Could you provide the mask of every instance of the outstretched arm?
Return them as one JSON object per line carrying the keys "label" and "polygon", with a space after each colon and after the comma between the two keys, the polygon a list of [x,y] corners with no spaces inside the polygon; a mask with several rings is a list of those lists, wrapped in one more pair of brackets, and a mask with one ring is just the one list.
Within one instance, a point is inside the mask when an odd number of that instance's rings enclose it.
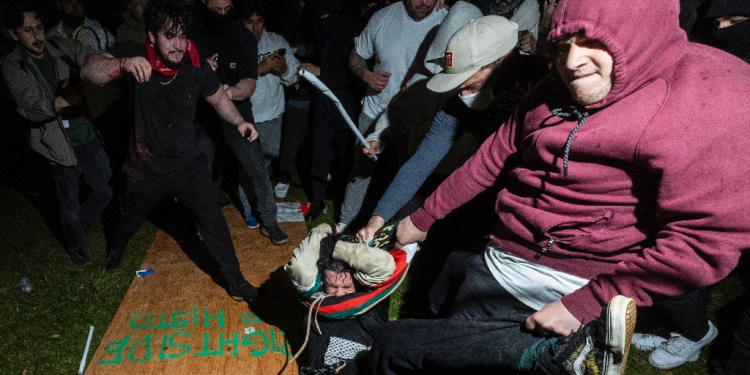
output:
{"label": "outstretched arm", "polygon": [[246,138],[249,141],[254,141],[259,136],[253,124],[246,122],[236,108],[234,104],[221,87],[218,91],[206,99],[209,104],[213,106],[221,118],[237,127],[242,136]]}
{"label": "outstretched arm", "polygon": [[140,83],[147,81],[150,77],[151,73],[151,64],[143,57],[116,58],[108,53],[92,56],[81,70],[81,78],[85,81],[100,85],[103,85],[111,81],[122,77],[126,73],[131,73],[135,75],[136,80]]}

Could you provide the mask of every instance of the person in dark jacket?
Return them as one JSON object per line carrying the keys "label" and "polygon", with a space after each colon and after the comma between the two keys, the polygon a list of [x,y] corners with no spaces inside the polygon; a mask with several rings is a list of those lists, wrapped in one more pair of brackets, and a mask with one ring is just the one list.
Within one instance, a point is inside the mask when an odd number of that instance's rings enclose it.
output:
{"label": "person in dark jacket", "polygon": [[[354,80],[348,67],[348,55],[353,46],[354,38],[360,33],[360,24],[355,18],[343,12],[340,0],[323,0],[317,4],[315,12],[315,35],[316,39],[314,65],[307,68],[324,83],[340,101],[351,119],[355,119],[355,112],[357,101],[354,90]],[[310,209],[319,214],[322,210],[322,203],[325,198],[327,186],[327,177],[332,164],[337,167],[332,173],[336,181],[342,182],[348,175],[349,171],[345,166],[350,157],[346,157],[347,146],[351,137],[351,132],[345,120],[332,101],[316,89],[313,89],[312,101],[313,105],[313,151],[311,173],[311,190],[309,198],[313,205]]]}
{"label": "person in dark jacket", "polygon": [[[45,38],[44,30],[35,2],[19,2],[9,8],[6,14],[6,25],[13,40],[17,42],[15,49],[7,56],[2,66],[2,72],[6,83],[17,105],[18,112],[30,123],[28,140],[32,149],[47,159],[54,180],[66,250],[74,263],[79,265],[92,263],[84,248],[87,230],[109,203],[113,193],[108,183],[112,175],[109,160],[93,126],[86,117],[87,111],[82,85],[78,70],[95,51],[75,41],[59,37]],[[92,190],[83,202],[79,201],[79,181],[81,177]]]}

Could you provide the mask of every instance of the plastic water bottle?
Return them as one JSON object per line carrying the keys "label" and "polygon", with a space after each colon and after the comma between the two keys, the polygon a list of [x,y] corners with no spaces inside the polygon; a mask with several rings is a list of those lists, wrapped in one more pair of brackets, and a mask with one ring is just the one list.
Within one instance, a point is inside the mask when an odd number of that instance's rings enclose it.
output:
{"label": "plastic water bottle", "polygon": [[19,284],[22,291],[26,293],[28,293],[32,291],[32,286],[31,282],[27,277],[23,277],[20,282]]}

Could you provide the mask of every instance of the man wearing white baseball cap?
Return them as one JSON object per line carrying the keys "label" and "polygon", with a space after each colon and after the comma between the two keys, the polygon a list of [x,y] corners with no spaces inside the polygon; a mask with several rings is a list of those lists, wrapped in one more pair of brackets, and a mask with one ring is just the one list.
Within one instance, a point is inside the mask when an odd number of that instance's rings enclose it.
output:
{"label": "man wearing white baseball cap", "polygon": [[[509,71],[510,56],[517,42],[518,25],[500,16],[491,15],[472,20],[453,34],[444,49],[444,71],[432,77],[427,84],[428,89],[435,92],[457,91],[456,95],[436,114],[428,133],[413,156],[403,165],[383,196],[379,201],[367,226],[358,231],[359,239],[368,243],[376,231],[395,215],[413,196],[446,155],[460,134],[468,130],[480,143],[490,134],[510,115],[510,109],[498,107],[500,92],[509,77],[501,72]],[[540,80],[547,70],[542,63],[542,68],[535,74]],[[537,59],[525,55],[525,59]]]}

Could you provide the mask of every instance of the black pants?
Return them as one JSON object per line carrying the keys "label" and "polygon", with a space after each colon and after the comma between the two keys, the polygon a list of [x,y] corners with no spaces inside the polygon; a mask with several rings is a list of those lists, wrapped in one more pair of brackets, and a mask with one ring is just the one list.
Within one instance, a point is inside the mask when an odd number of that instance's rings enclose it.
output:
{"label": "black pants", "polygon": [[295,161],[297,153],[306,137],[309,124],[309,108],[301,108],[287,104],[285,108],[281,150],[279,160],[279,167],[278,182],[286,184],[290,184],[292,180],[292,175],[295,165]]}
{"label": "black pants", "polygon": [[226,276],[239,272],[239,264],[227,225],[218,201],[217,190],[213,185],[209,174],[207,164],[203,157],[199,157],[168,173],[160,175],[146,175],[140,180],[128,180],[124,200],[116,230],[110,241],[110,249],[124,249],[154,206],[166,195],[174,195],[192,211],[198,224],[198,228],[208,250],[219,266],[220,271]]}
{"label": "black pants", "polygon": [[[85,227],[89,226],[105,209],[112,197],[113,192],[109,185],[109,181],[112,176],[109,160],[98,137],[95,137],[92,141],[86,144],[73,147],[78,164],[74,166],[65,166],[50,162],[50,170],[54,178],[63,233],[66,243],[66,250],[70,253],[83,249],[85,244]],[[82,204],[79,200],[80,194],[79,184],[81,176],[91,190]]]}
{"label": "black pants", "polygon": [[388,323],[374,343],[367,360],[354,366],[346,366],[340,374],[368,373],[374,374],[497,374],[515,371],[518,367],[525,350],[540,340],[544,340],[537,352],[548,352],[552,342],[534,336],[521,330],[526,318],[536,311],[520,302],[497,283],[484,262],[483,255],[474,255],[470,260],[463,282],[455,299],[455,307],[447,319],[421,320],[399,320]]}
{"label": "black pants", "polygon": [[[333,160],[339,167],[331,173],[337,181],[343,181],[348,177],[350,166],[352,162],[351,157],[347,160],[348,143],[352,133],[344,118],[330,99],[320,94],[316,94],[314,102],[313,122],[314,120],[313,152],[311,172],[311,193],[310,202],[320,202],[325,199],[327,183],[327,176]],[[356,119],[354,115],[356,102],[347,90],[334,90],[334,94],[338,97],[349,116],[356,123]]]}
{"label": "black pants", "polygon": [[672,331],[680,334],[691,341],[698,341],[704,337],[709,331],[708,320],[708,306],[710,295],[710,287],[705,287],[685,295],[667,300],[655,306],[655,309],[664,314],[668,328]]}

